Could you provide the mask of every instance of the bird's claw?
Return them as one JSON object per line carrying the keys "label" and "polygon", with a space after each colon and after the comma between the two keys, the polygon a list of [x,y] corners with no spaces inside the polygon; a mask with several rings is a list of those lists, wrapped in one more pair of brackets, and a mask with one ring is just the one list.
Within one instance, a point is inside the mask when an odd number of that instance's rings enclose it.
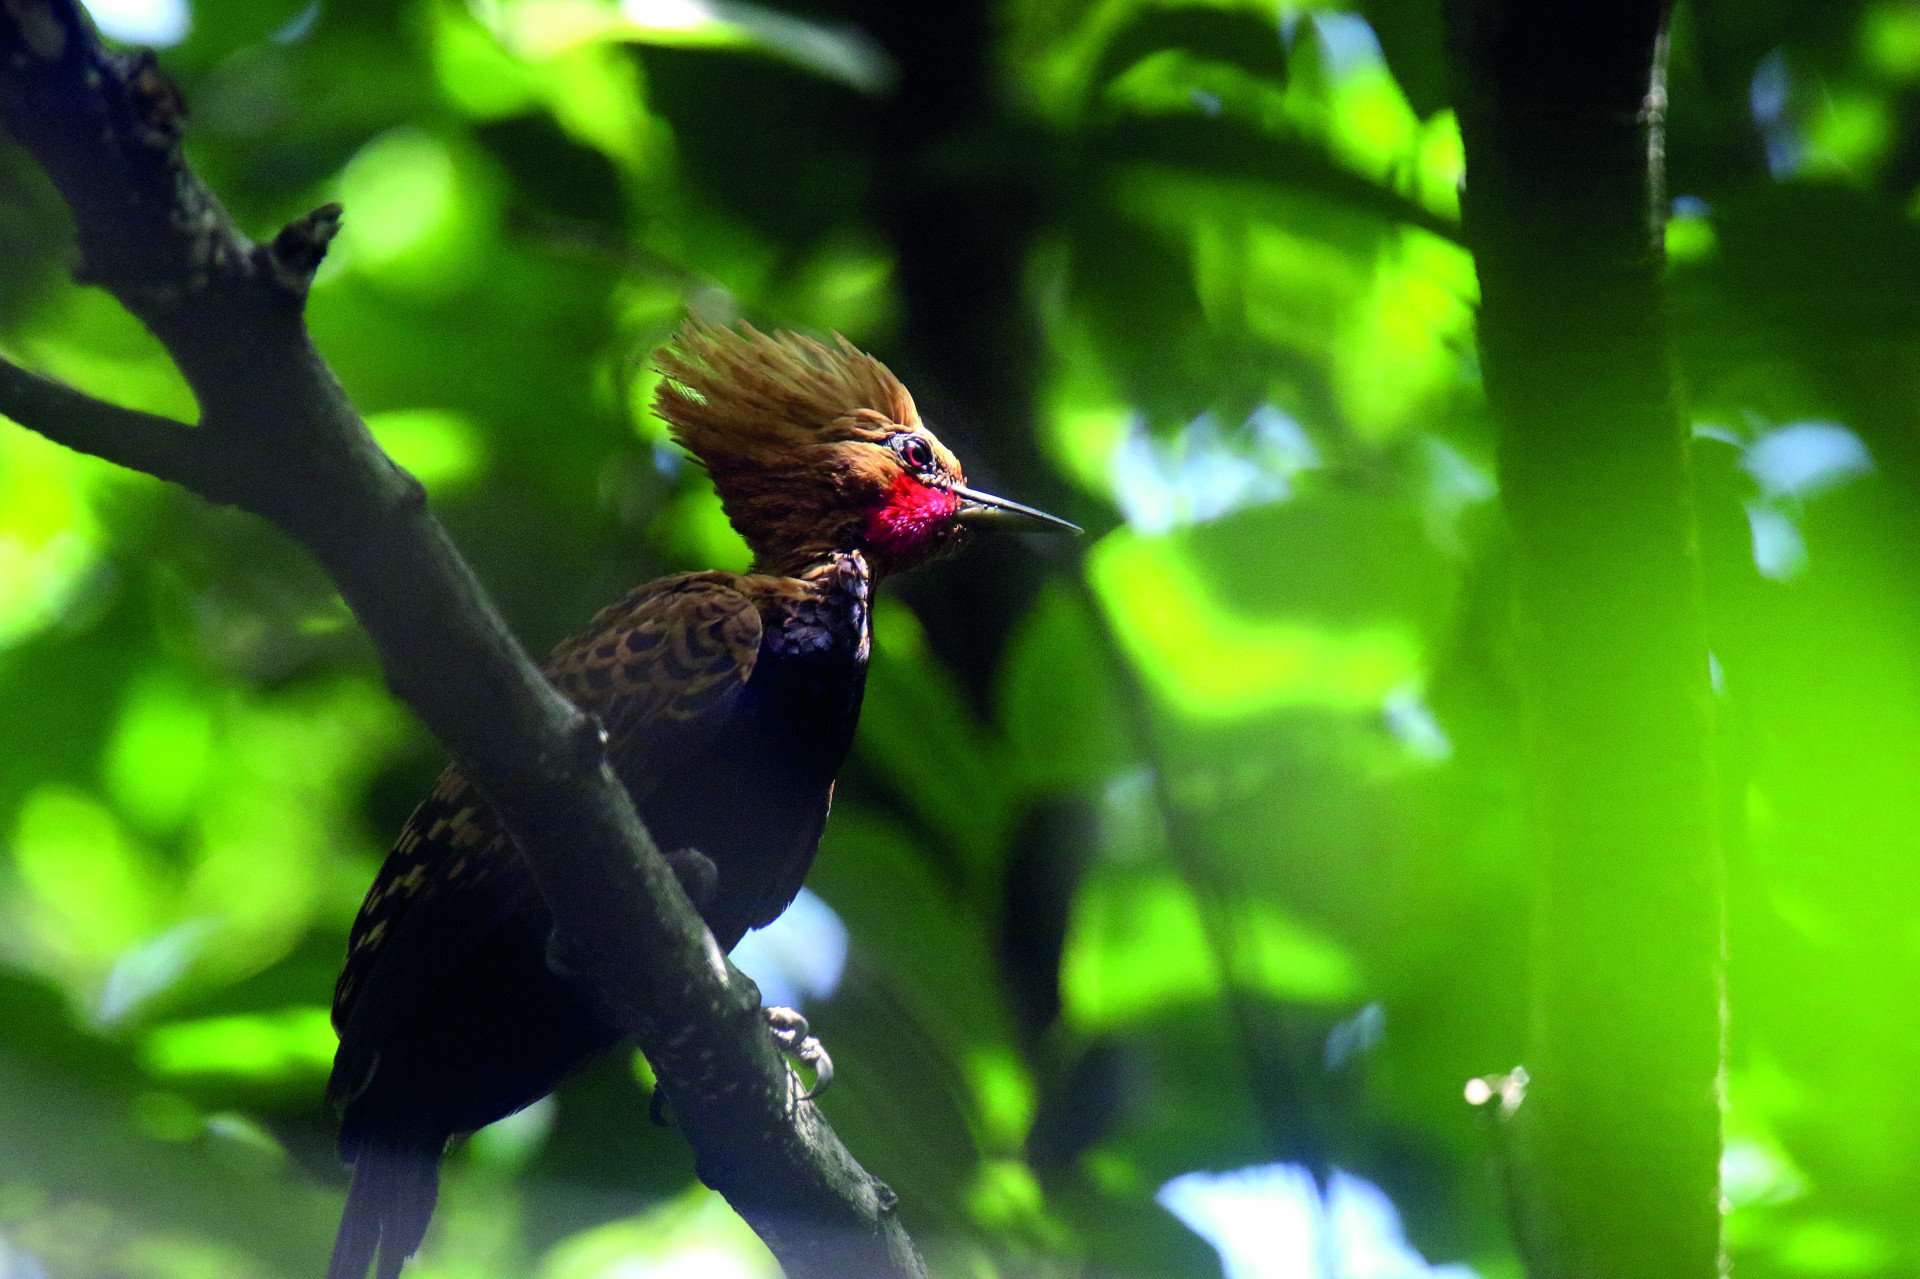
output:
{"label": "bird's claw", "polygon": [[763,1010],[774,1041],[782,1051],[813,1071],[814,1083],[801,1094],[801,1100],[814,1100],[826,1090],[835,1075],[831,1058],[817,1037],[812,1034],[806,1018],[793,1008],[770,1007]]}
{"label": "bird's claw", "polygon": [[[813,1085],[800,1094],[800,1101],[812,1100],[821,1094],[831,1082],[835,1071],[832,1060],[817,1037],[812,1034],[806,1018],[796,1010],[784,1007],[770,1007],[762,1010],[776,1046],[785,1054],[812,1071],[814,1079]],[[649,1100],[649,1117],[656,1126],[673,1127],[677,1121],[671,1099],[664,1083],[656,1081]]]}

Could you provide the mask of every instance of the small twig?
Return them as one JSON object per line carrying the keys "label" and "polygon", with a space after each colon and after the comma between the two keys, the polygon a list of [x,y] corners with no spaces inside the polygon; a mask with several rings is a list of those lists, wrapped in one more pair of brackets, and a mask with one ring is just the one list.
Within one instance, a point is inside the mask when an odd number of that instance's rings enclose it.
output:
{"label": "small twig", "polygon": [[288,225],[275,238],[268,250],[268,261],[281,287],[294,296],[304,298],[332,240],[338,233],[343,212],[341,204],[329,203]]}
{"label": "small twig", "polygon": [[191,427],[171,419],[114,405],[32,372],[0,356],[0,414],[66,447],[171,481],[217,501],[220,487],[201,437]]}

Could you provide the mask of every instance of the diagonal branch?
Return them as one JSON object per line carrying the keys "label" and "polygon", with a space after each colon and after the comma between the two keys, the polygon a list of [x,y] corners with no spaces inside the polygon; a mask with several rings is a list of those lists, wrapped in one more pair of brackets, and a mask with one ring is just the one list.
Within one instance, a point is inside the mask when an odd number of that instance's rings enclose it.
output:
{"label": "diagonal branch", "polygon": [[337,205],[314,211],[264,246],[249,241],[180,155],[181,100],[149,56],[105,49],[75,0],[0,0],[0,122],[49,174],[74,214],[84,278],[106,288],[163,342],[201,405],[196,429],[115,407],[0,363],[0,412],[56,441],[153,474],[266,517],[300,540],[321,563],[376,644],[386,678],[488,797],[529,864],[555,919],[554,960],[593,982],[613,1019],[628,1027],[673,1098],[701,1174],[761,1235],[793,1279],[926,1274],[894,1211],[893,1192],[862,1170],[809,1102],[767,1035],[754,986],[726,961],[605,762],[602,731],[549,686],[517,644],[426,503],[420,484],[385,457],[310,340],[302,317],[307,286],[340,219]]}

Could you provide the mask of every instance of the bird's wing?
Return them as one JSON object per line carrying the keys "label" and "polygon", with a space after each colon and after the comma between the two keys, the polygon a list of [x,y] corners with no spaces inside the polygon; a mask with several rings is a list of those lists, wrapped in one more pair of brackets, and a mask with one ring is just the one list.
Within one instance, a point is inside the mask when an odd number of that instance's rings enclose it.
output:
{"label": "bird's wing", "polygon": [[758,658],[763,632],[759,610],[729,574],[707,573],[672,579],[641,591],[603,611],[582,634],[558,647],[543,668],[551,680],[573,703],[601,718],[623,781],[639,800],[658,784],[660,764],[702,744],[725,720],[724,710],[750,678]]}
{"label": "bird's wing", "polygon": [[[333,1021],[343,1040],[331,1090],[337,1102],[350,1099],[369,1077],[389,1025],[435,991],[489,931],[516,914],[539,914],[539,902],[531,880],[486,803],[452,767],[407,822],[363,903],[349,938],[348,956],[334,995]],[[605,725],[622,779],[639,800],[656,787],[669,762],[699,749],[727,721],[726,711],[752,674],[763,634],[759,613],[729,575],[707,573],[666,579],[650,584],[603,611],[584,631],[559,646],[543,667],[558,689]]]}

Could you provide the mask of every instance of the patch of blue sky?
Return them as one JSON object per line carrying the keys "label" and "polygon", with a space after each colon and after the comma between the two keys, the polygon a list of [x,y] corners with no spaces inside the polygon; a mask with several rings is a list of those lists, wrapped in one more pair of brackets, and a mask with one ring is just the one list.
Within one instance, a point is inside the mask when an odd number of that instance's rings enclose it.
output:
{"label": "patch of blue sky", "polygon": [[1807,498],[1874,469],[1867,446],[1852,430],[1834,421],[1806,420],[1787,423],[1758,435],[1744,450],[1741,464],[1768,498]]}
{"label": "patch of blue sky", "polygon": [[1298,421],[1272,405],[1261,405],[1236,429],[1228,430],[1211,411],[1197,416],[1167,440],[1155,436],[1137,419],[1115,452],[1113,471],[1116,498],[1130,525],[1142,532],[1153,533],[1221,518],[1241,509],[1283,501],[1292,494],[1294,478],[1320,464],[1319,452]]}
{"label": "patch of blue sky", "polygon": [[1323,1196],[1304,1165],[1267,1164],[1226,1172],[1192,1172],[1169,1181],[1157,1194],[1160,1203],[1218,1250],[1226,1279],[1477,1279],[1473,1270],[1458,1264],[1432,1266],[1406,1241],[1398,1213],[1384,1192],[1366,1179],[1335,1170]]}
{"label": "patch of blue sky", "polygon": [[844,923],[825,901],[803,888],[793,903],[771,926],[748,934],[732,953],[733,962],[758,985],[765,1005],[801,1009],[810,1003],[830,997],[843,976],[848,950],[848,932]]}
{"label": "patch of blue sky", "polygon": [[1327,69],[1337,80],[1357,72],[1385,66],[1384,54],[1375,31],[1360,13],[1330,10],[1314,10],[1310,17],[1322,47]]}
{"label": "patch of blue sky", "polygon": [[1808,558],[1805,540],[1793,516],[1763,501],[1754,500],[1746,503],[1755,568],[1763,577],[1778,581],[1790,580],[1804,568]]}
{"label": "patch of blue sky", "polygon": [[1757,63],[1749,88],[1750,113],[1764,140],[1766,158],[1771,176],[1778,180],[1793,176],[1800,168],[1805,158],[1806,148],[1805,138],[1790,109],[1793,88],[1792,75],[1783,50],[1775,49]]}
{"label": "patch of blue sky", "polygon": [[158,48],[164,48],[179,44],[191,30],[191,14],[186,0],[85,0],[85,7],[102,32],[115,40]]}
{"label": "patch of blue sky", "polygon": [[1798,575],[1808,564],[1809,552],[1799,519],[1805,503],[1850,481],[1874,472],[1871,450],[1855,432],[1839,422],[1811,418],[1773,426],[1755,418],[1740,428],[1717,422],[1695,423],[1693,437],[1721,442],[1740,450],[1739,466],[1753,481],[1757,492],[1744,503],[1751,535],[1752,553],[1757,572],[1771,580],[1786,581]]}

